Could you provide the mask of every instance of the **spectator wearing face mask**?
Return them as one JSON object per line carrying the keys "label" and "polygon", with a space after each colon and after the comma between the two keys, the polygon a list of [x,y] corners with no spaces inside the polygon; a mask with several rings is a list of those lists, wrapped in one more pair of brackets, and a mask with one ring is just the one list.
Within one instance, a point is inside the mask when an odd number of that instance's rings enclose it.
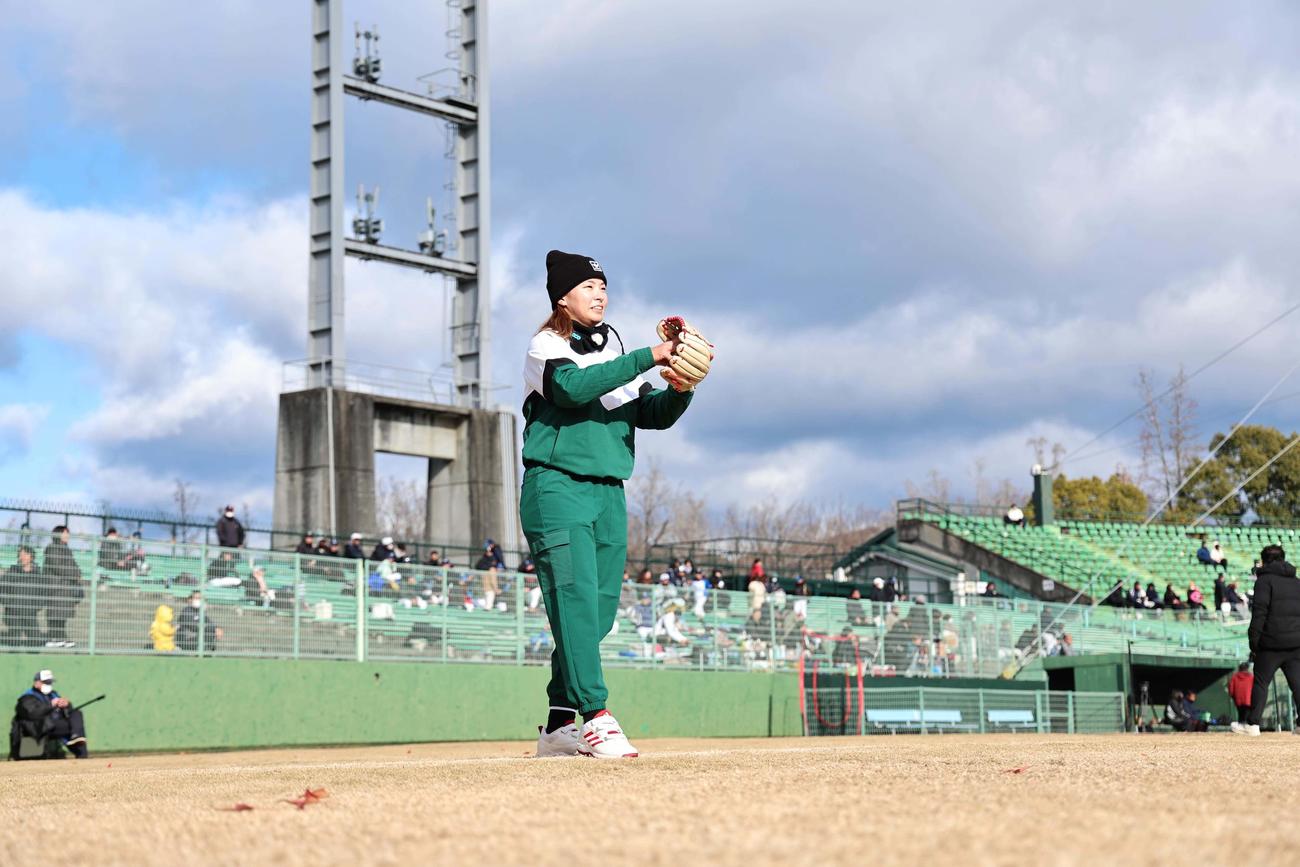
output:
{"label": "spectator wearing face mask", "polygon": [[41,670],[34,677],[33,686],[18,698],[11,730],[11,759],[17,759],[19,746],[23,737],[45,741],[45,753],[39,758],[63,758],[63,747],[79,759],[88,758],[88,752],[82,713],[74,707],[53,688],[55,679],[51,670]]}
{"label": "spectator wearing face mask", "polygon": [[204,653],[213,652],[219,640],[223,638],[224,633],[203,610],[204,602],[200,591],[194,591],[189,598],[187,605],[183,607],[177,617],[176,644],[180,649],[193,652],[199,649],[199,637],[202,630]]}
{"label": "spectator wearing face mask", "polygon": [[245,544],[246,533],[244,527],[235,516],[235,511],[233,505],[226,505],[221,516],[216,523],[217,542],[220,547],[229,548],[242,548]]}
{"label": "spectator wearing face mask", "polygon": [[53,528],[53,538],[44,551],[42,571],[46,589],[45,612],[47,628],[46,647],[74,648],[75,644],[67,638],[66,624],[73,616],[77,604],[84,596],[81,570],[68,544],[70,533],[66,526],[60,525]]}

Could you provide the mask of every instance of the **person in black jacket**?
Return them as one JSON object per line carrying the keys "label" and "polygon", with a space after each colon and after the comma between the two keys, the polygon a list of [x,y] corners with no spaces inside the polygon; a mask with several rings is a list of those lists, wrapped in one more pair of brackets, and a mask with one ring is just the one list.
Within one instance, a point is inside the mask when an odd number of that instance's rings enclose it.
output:
{"label": "person in black jacket", "polygon": [[210,654],[214,651],[219,640],[223,638],[225,632],[214,623],[212,618],[202,611],[203,607],[202,593],[196,590],[192,592],[187,605],[182,608],[177,617],[177,629],[175,640],[179,649],[192,652],[199,650],[200,627],[202,624],[203,644],[203,653]]}
{"label": "person in black jacket", "polygon": [[1295,567],[1286,561],[1284,548],[1271,544],[1261,551],[1261,566],[1258,570],[1248,635],[1250,650],[1255,659],[1255,676],[1248,725],[1232,725],[1233,732],[1250,735],[1258,735],[1271,684],[1278,669],[1282,669],[1293,695],[1300,695],[1300,586]]}
{"label": "person in black jacket", "polygon": [[72,708],[70,702],[53,689],[54,677],[50,670],[41,670],[35,675],[33,686],[18,698],[11,730],[11,759],[18,759],[18,744],[14,735],[46,740],[44,758],[63,758],[62,747],[66,747],[78,759],[88,758],[88,753],[82,711]]}
{"label": "person in black jacket", "polygon": [[53,538],[44,551],[42,571],[45,588],[45,614],[47,630],[46,647],[74,647],[76,643],[68,640],[65,623],[72,618],[76,605],[84,596],[81,571],[68,544],[70,533],[66,526],[60,525],[53,528]]}
{"label": "person in black jacket", "polygon": [[235,516],[234,506],[228,505],[223,509],[223,514],[216,523],[217,544],[224,548],[244,548],[246,533],[241,523]]}
{"label": "person in black jacket", "polygon": [[29,647],[39,645],[42,641],[37,615],[40,607],[43,585],[41,573],[34,560],[34,551],[24,544],[19,548],[17,561],[7,569],[0,584],[0,603],[4,608],[4,643],[11,647]]}

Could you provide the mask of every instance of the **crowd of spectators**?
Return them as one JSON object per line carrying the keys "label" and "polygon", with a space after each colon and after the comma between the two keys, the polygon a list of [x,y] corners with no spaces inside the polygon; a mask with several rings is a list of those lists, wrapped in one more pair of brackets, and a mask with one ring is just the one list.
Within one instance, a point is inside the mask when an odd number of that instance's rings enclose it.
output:
{"label": "crowd of spectators", "polygon": [[1118,584],[1104,601],[1111,606],[1150,611],[1172,611],[1178,619],[1212,617],[1222,620],[1241,620],[1250,618],[1250,594],[1242,592],[1236,582],[1229,582],[1225,574],[1219,573],[1212,583],[1212,598],[1208,600],[1196,582],[1190,582],[1181,594],[1172,583],[1167,583],[1162,593],[1153,582],[1148,581],[1144,587],[1141,581],[1137,581],[1126,591]]}

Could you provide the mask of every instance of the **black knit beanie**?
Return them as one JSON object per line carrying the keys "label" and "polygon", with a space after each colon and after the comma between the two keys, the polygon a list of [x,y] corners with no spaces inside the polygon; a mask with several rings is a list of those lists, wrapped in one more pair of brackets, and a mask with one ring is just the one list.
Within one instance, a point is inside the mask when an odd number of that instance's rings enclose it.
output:
{"label": "black knit beanie", "polygon": [[547,278],[547,291],[553,307],[563,297],[577,285],[589,279],[597,279],[608,282],[605,273],[598,262],[585,255],[552,250],[546,256]]}

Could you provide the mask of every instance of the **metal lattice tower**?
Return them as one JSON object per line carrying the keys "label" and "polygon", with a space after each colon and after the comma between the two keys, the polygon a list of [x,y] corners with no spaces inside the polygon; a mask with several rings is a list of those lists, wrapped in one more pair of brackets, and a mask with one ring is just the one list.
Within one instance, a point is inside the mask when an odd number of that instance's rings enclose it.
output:
{"label": "metal lattice tower", "polygon": [[[343,386],[345,382],[344,257],[348,256],[449,276],[456,282],[451,308],[451,347],[457,403],[471,407],[485,406],[489,380],[489,147],[486,0],[451,0],[446,4],[457,21],[447,30],[457,43],[449,54],[457,59],[458,83],[449,95],[436,98],[379,84],[377,60],[372,75],[350,75],[343,56],[348,34],[343,18],[342,0],[313,0],[312,67],[308,364],[312,386]],[[447,257],[431,245],[422,250],[410,250],[345,235],[344,144],[344,96],[377,102],[455,125],[454,172],[456,258]],[[366,33],[368,59],[371,34]]]}

